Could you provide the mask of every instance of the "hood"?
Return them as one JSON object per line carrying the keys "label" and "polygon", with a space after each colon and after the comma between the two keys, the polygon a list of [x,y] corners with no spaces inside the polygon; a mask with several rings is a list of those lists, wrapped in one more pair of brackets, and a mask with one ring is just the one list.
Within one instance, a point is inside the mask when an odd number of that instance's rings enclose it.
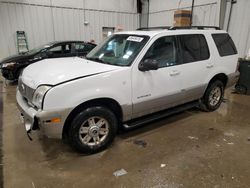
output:
{"label": "hood", "polygon": [[92,76],[95,75],[115,70],[123,68],[121,67],[104,64],[88,60],[77,57],[71,57],[69,58],[47,59],[40,61],[36,63],[32,64],[25,68],[22,74],[22,81],[31,88],[36,89],[40,85],[44,84],[45,85],[55,85],[75,79]]}
{"label": "hood", "polygon": [[34,54],[28,54],[30,55],[26,54],[16,54],[14,55],[13,55],[3,59],[0,63],[0,65],[6,63],[11,62],[15,61],[13,62],[18,62],[24,60],[26,60],[34,56]]}

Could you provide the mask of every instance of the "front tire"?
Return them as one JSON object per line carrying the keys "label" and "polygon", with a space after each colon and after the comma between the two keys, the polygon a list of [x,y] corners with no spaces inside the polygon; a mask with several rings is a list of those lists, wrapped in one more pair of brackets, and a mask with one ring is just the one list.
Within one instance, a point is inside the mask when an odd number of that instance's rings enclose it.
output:
{"label": "front tire", "polygon": [[207,111],[214,111],[219,108],[223,100],[224,92],[224,85],[221,80],[217,80],[209,84],[209,85],[202,99],[201,98],[201,102],[200,106],[202,110]]}
{"label": "front tire", "polygon": [[111,144],[115,137],[117,130],[117,119],[113,112],[107,108],[99,106],[94,107],[90,107],[84,110],[77,115],[73,120],[70,127],[69,132],[69,144],[80,153],[85,153],[90,154],[99,152],[105,149]]}

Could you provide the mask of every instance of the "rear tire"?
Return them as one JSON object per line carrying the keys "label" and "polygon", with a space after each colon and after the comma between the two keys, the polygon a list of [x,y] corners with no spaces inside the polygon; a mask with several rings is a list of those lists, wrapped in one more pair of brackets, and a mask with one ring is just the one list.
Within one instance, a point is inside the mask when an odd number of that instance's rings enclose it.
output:
{"label": "rear tire", "polygon": [[217,80],[209,84],[207,89],[203,97],[200,101],[200,108],[205,111],[214,111],[219,108],[223,100],[224,92],[224,85],[221,80]]}
{"label": "rear tire", "polygon": [[78,151],[78,152],[83,153],[90,154],[99,152],[107,148],[111,144],[115,137],[117,130],[117,119],[113,112],[107,108],[99,106],[94,107],[90,107],[84,110],[77,115],[73,120],[70,127],[69,132],[69,142],[70,146]]}

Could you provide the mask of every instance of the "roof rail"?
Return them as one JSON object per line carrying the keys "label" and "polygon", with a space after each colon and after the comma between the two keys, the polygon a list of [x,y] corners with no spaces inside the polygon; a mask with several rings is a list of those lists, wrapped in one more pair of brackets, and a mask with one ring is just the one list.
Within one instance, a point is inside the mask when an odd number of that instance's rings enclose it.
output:
{"label": "roof rail", "polygon": [[137,30],[152,30],[165,29],[169,29],[172,27],[170,26],[158,26],[156,27],[144,27],[136,29]]}
{"label": "roof rail", "polygon": [[165,29],[170,30],[185,29],[198,29],[202,30],[207,29],[213,29],[220,30],[220,28],[216,26],[158,26],[156,27],[144,27],[136,29],[138,30],[143,30],[145,31],[152,30]]}
{"label": "roof rail", "polygon": [[214,26],[172,26],[174,27],[170,27],[169,30],[184,29],[201,29],[199,30],[210,29],[221,30],[220,27]]}

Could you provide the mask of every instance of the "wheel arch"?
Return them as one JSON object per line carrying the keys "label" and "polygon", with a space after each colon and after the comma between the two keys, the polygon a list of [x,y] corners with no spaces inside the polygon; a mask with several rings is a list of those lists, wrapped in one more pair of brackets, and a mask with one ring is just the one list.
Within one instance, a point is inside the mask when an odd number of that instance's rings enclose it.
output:
{"label": "wheel arch", "polygon": [[205,86],[203,94],[202,96],[199,101],[200,101],[200,108],[205,111],[209,111],[209,110],[204,103],[204,100],[206,99],[204,99],[207,92],[211,84],[218,80],[222,82],[224,86],[224,88],[226,87],[228,80],[228,76],[224,73],[219,73],[215,75],[206,83],[208,83],[206,87]]}
{"label": "wheel arch", "polygon": [[63,140],[67,139],[68,135],[68,131],[70,127],[70,123],[78,113],[85,109],[89,107],[96,106],[103,106],[111,110],[115,115],[116,116],[119,123],[122,122],[123,116],[123,112],[120,104],[115,100],[111,98],[95,98],[97,99],[93,99],[84,102],[75,107],[70,113],[66,119],[65,123],[64,123],[62,135]]}
{"label": "wheel arch", "polygon": [[224,73],[218,73],[220,74],[216,74],[212,79],[211,78],[208,85],[215,81],[215,80],[219,80],[222,81],[223,85],[224,83],[224,87],[226,87],[228,80],[228,76]]}
{"label": "wheel arch", "polygon": [[224,73],[219,73],[215,75],[209,80],[209,81],[206,87],[205,86],[204,95],[205,93],[206,92],[208,88],[211,84],[212,83],[217,80],[223,81],[222,82],[224,85],[225,88],[228,82],[228,76]]}

